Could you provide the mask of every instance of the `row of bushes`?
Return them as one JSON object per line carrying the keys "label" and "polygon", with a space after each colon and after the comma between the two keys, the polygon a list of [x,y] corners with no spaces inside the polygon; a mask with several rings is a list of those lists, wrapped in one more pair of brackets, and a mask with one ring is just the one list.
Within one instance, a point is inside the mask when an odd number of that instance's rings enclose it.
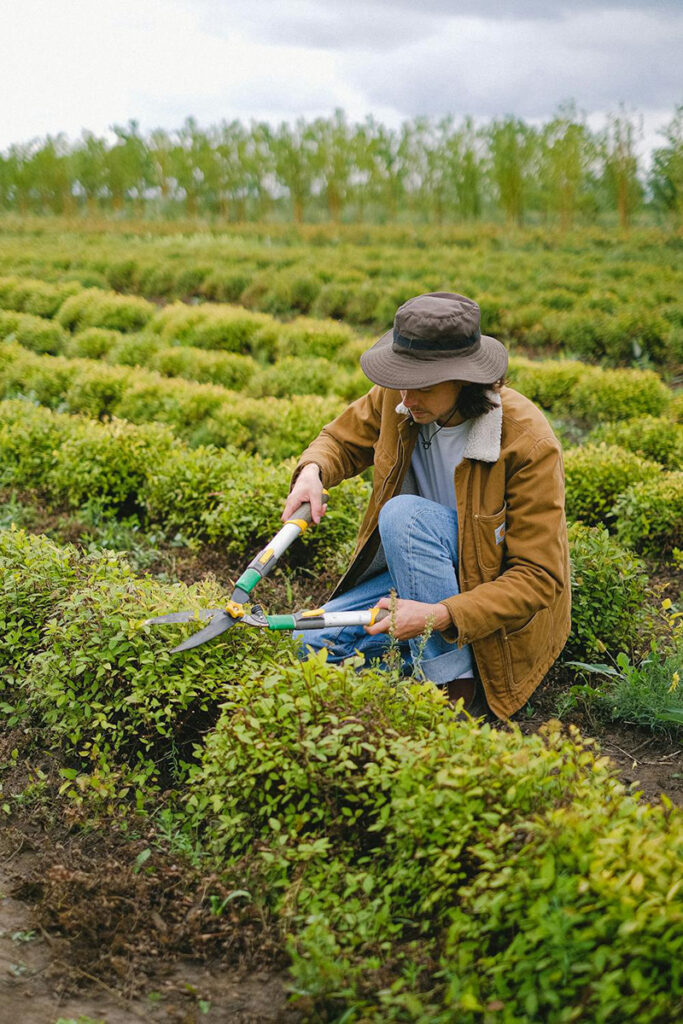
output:
{"label": "row of bushes", "polygon": [[[15,338],[29,350],[105,359],[113,363],[148,366],[168,375],[225,384],[229,383],[254,395],[338,394],[347,400],[365,392],[368,382],[358,367],[358,358],[369,342],[351,335],[345,328],[302,318],[286,326],[271,320],[265,329],[259,318],[233,307],[191,307],[179,305],[164,308],[150,323],[151,333],[125,335],[110,329],[90,328],[71,336],[54,323],[23,314],[0,313],[0,338]],[[538,362],[514,356],[510,360],[508,379],[516,388],[554,415],[574,418],[588,424],[621,420],[644,415],[658,416],[671,409],[683,423],[683,395],[675,399],[656,373],[646,370],[604,370],[571,360],[546,360]],[[264,368],[244,353],[259,348],[262,328],[268,331],[274,346],[269,354],[278,361]],[[217,344],[236,350],[197,352],[197,343]],[[196,334],[200,325],[218,332],[213,339]]]}
{"label": "row of bushes", "polygon": [[68,258],[63,252],[63,239],[38,238],[17,240],[16,251],[10,246],[5,266],[23,265],[29,273],[76,276],[81,284],[132,292],[157,300],[200,298],[214,302],[233,302],[274,315],[290,317],[302,313],[385,329],[391,323],[397,305],[410,296],[426,290],[453,290],[471,294],[481,302],[484,331],[527,346],[558,349],[590,359],[621,363],[646,358],[673,366],[680,360],[683,332],[680,274],[663,245],[630,250],[628,244],[614,245],[598,259],[589,246],[583,252],[578,238],[567,239],[566,247],[526,243],[524,238],[489,238],[426,249],[417,235],[412,244],[367,246],[337,245],[319,249],[313,258],[308,247],[273,238],[248,240],[226,234],[214,237],[125,239],[108,236],[106,248],[72,236]]}
{"label": "row of bushes", "polygon": [[288,939],[294,987],[316,1019],[358,1021],[500,1021],[632,1020],[644,1024],[675,1019],[680,1008],[683,937],[679,868],[683,840],[680,819],[668,803],[652,807],[629,795],[577,733],[564,737],[555,723],[536,736],[458,721],[434,687],[398,679],[384,672],[328,665],[320,655],[302,665],[289,655],[290,641],[238,627],[213,644],[178,658],[168,655],[168,639],[142,622],[160,608],[199,607],[222,599],[212,583],[190,588],[137,579],[112,557],[85,558],[19,531],[0,532],[0,669],[6,682],[2,710],[16,721],[31,715],[45,746],[60,746],[72,765],[64,775],[79,795],[114,791],[121,802],[135,791],[140,808],[150,805],[159,786],[175,788],[174,833],[191,835],[196,854],[245,897],[275,912]]}
{"label": "row of bushes", "polygon": [[[79,508],[90,504],[118,516],[138,515],[145,524],[161,527],[167,535],[209,540],[237,557],[259,548],[279,527],[279,518],[293,464],[274,465],[243,452],[203,447],[189,450],[175,441],[168,429],[156,424],[138,426],[118,421],[102,424],[13,400],[0,403],[0,487],[37,491],[52,504]],[[646,577],[637,558],[610,544],[606,530],[595,532],[576,526],[572,535],[577,583],[575,636],[567,650],[574,655],[593,654],[606,646],[616,650],[637,645],[638,629],[646,610]],[[618,534],[655,558],[666,555],[680,538],[683,473],[665,474],[660,469],[648,488],[621,478],[623,511],[616,521]],[[346,565],[368,494],[368,484],[355,478],[338,489],[322,528],[308,532],[289,557],[295,562],[302,561],[311,568],[338,572]],[[574,493],[604,493],[605,462],[596,458],[595,471],[588,460],[569,474],[569,503],[580,504]],[[592,561],[602,560],[598,592],[591,590]],[[616,447],[608,453],[608,461],[637,459]],[[612,596],[608,608],[597,615],[595,605],[603,602],[606,591]],[[596,515],[593,520],[602,526],[605,517]]]}
{"label": "row of bushes", "polygon": [[683,471],[664,472],[660,464],[618,446],[601,443],[570,449],[565,452],[566,506],[568,518],[594,525],[603,524],[615,529],[620,542],[654,558],[665,556],[676,548],[683,548]]}
{"label": "row of bushes", "polygon": [[332,419],[343,407],[343,401],[336,396],[298,395],[286,400],[274,398],[250,399],[221,387],[165,378],[154,372],[131,367],[103,365],[94,361],[35,355],[10,341],[0,346],[0,397],[30,396],[41,404],[98,418],[114,416],[136,423],[158,422],[172,426],[177,435],[192,444],[212,444],[220,447],[235,446],[277,460],[299,454],[325,423]]}
{"label": "row of bushes", "polygon": [[[88,505],[118,516],[136,515],[149,525],[161,527],[165,533],[217,543],[229,554],[243,557],[253,552],[281,527],[280,517],[294,463],[275,464],[242,451],[201,446],[192,450],[177,442],[168,428],[158,424],[135,425],[117,420],[105,424],[12,400],[0,403],[0,487],[33,490],[55,505],[79,508]],[[367,484],[356,478],[338,488],[322,529],[308,531],[290,555],[294,561],[304,561],[312,569],[340,572],[349,556],[363,506],[367,500]]]}

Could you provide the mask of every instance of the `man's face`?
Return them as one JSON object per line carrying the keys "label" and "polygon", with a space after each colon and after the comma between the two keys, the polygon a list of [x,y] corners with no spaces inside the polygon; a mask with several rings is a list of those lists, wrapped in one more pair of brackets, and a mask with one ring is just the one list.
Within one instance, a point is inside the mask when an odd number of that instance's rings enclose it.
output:
{"label": "man's face", "polygon": [[420,424],[428,424],[436,421],[441,422],[450,417],[449,424],[457,423],[460,418],[456,415],[451,417],[458,399],[463,383],[459,381],[445,381],[426,388],[401,390],[400,393],[403,404],[408,408],[415,421]]}

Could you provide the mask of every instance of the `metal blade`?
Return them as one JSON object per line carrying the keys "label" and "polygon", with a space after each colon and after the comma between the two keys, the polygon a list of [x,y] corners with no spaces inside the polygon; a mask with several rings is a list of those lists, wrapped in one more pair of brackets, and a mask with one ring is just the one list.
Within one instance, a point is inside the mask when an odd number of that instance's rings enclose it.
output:
{"label": "metal blade", "polygon": [[196,611],[181,611],[158,616],[145,620],[145,625],[152,625],[174,623],[182,623],[211,618],[223,610],[216,607],[216,609],[203,609]]}
{"label": "metal blade", "polygon": [[220,609],[212,620],[210,624],[203,629],[193,634],[180,644],[172,649],[170,653],[176,653],[196,647],[213,639],[229,629],[240,620],[229,615]]}

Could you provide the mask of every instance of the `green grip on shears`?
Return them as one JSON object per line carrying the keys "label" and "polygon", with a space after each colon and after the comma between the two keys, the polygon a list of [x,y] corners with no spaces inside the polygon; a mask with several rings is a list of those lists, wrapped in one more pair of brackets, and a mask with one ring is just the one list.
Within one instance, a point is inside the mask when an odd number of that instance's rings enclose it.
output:
{"label": "green grip on shears", "polygon": [[267,615],[268,628],[272,630],[290,630],[296,628],[296,623],[295,616],[291,615]]}
{"label": "green grip on shears", "polygon": [[263,576],[255,569],[248,567],[237,581],[235,585],[235,589],[239,588],[249,594]]}

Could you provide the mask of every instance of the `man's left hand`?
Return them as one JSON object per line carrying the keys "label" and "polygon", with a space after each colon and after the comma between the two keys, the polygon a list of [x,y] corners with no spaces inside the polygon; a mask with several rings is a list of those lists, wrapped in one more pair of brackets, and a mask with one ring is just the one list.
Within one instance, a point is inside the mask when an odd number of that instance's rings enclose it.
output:
{"label": "man's left hand", "polygon": [[[393,625],[393,634],[399,640],[408,640],[423,634],[429,622],[433,629],[438,631],[446,629],[452,624],[447,608],[441,603],[434,604],[405,599],[396,598],[395,603],[395,612],[375,625],[364,627],[366,634],[375,635],[390,631]],[[387,597],[379,599],[378,607],[392,610],[392,598]]]}

